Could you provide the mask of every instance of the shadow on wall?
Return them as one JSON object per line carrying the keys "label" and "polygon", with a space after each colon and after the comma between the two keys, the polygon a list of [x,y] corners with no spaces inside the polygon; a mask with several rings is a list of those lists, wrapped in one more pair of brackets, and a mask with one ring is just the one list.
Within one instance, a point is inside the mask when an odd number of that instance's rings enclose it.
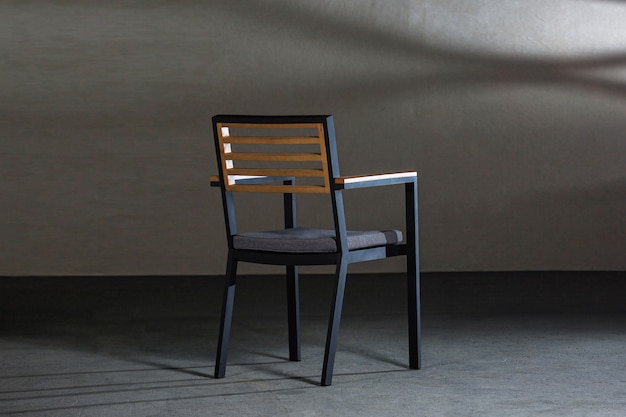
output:
{"label": "shadow on wall", "polygon": [[[229,8],[236,4],[241,17],[273,27],[288,34],[296,34],[309,39],[315,39],[317,44],[325,44],[330,55],[342,47],[347,59],[355,61],[347,67],[353,66],[354,73],[329,73],[330,78],[310,89],[300,89],[285,91],[290,95],[302,94],[309,99],[315,100],[315,94],[326,94],[330,91],[335,95],[349,97],[353,100],[363,96],[394,94],[408,90],[415,90],[421,93],[446,87],[463,88],[503,84],[527,85],[532,84],[557,86],[563,88],[582,88],[622,98],[626,95],[626,51],[594,54],[590,57],[572,57],[552,58],[550,54],[522,56],[509,53],[492,53],[433,44],[400,30],[369,23],[366,19],[352,18],[324,12],[321,7],[306,6],[292,2],[279,3],[240,0],[228,3]],[[375,64],[369,67],[357,66],[364,57],[369,57]],[[267,85],[266,89],[275,93],[286,90],[276,85]],[[393,68],[377,72],[385,66],[387,60]]]}

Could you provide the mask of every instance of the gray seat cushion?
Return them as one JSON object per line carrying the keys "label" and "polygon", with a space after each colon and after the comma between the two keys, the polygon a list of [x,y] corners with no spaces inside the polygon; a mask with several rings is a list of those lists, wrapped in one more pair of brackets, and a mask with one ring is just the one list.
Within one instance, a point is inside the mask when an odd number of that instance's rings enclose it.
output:
{"label": "gray seat cushion", "polygon": [[[297,228],[260,232],[243,233],[233,237],[233,245],[235,249],[298,253],[305,252],[327,253],[336,251],[337,247],[334,230],[303,228]],[[385,230],[381,231],[347,231],[348,249],[352,250],[400,243],[402,239],[402,232],[398,230]]]}

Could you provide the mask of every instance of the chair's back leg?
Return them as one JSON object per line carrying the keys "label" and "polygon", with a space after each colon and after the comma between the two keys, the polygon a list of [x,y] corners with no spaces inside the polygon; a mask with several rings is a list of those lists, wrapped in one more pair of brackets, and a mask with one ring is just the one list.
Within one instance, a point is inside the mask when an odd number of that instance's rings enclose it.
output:
{"label": "chair's back leg", "polygon": [[340,322],[342,310],[348,263],[342,256],[337,266],[335,275],[336,283],[335,293],[331,309],[327,333],[325,353],[321,381],[321,386],[331,386],[333,373],[335,356],[337,345]]}
{"label": "chair's back leg", "polygon": [[287,266],[287,290],[289,345],[289,361],[301,361],[300,326],[300,314],[299,291],[299,279],[297,266]]}
{"label": "chair's back leg", "polygon": [[219,332],[214,376],[217,378],[223,378],[225,373],[230,337],[231,326],[234,306],[234,301],[236,282],[237,261],[234,257],[231,250],[229,251],[222,306],[220,327]]}

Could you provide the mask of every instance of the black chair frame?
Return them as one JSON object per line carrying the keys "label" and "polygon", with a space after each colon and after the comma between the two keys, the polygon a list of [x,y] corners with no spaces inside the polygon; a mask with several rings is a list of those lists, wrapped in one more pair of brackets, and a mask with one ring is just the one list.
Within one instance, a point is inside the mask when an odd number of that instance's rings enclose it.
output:
{"label": "black chair frame", "polygon": [[[402,256],[406,257],[407,278],[409,365],[410,369],[419,369],[421,365],[421,324],[418,228],[418,187],[417,174],[413,172],[341,177],[339,171],[334,126],[332,116],[255,116],[219,115],[212,118],[218,164],[219,176],[211,176],[211,185],[221,189],[228,247],[228,254],[215,367],[215,378],[223,378],[225,374],[233,314],[238,262],[246,262],[286,266],[286,276],[289,352],[289,361],[301,361],[299,283],[298,266],[311,265],[335,265],[335,288],[330,312],[321,380],[321,386],[331,386],[348,266],[353,263]],[[276,252],[236,249],[233,245],[233,237],[237,235],[237,226],[233,194],[237,191],[229,188],[228,173],[224,170],[222,145],[218,140],[220,125],[229,123],[285,125],[303,123],[319,124],[323,129],[327,163],[327,192],[331,198],[337,251],[328,253],[302,253]],[[406,234],[404,243],[353,250],[348,249],[343,193],[348,190],[389,185],[404,185],[405,201]],[[230,182],[235,185],[281,184],[284,204],[284,228],[294,228],[297,224],[296,197],[297,190],[290,193],[290,187],[295,187],[295,176],[242,176]]]}

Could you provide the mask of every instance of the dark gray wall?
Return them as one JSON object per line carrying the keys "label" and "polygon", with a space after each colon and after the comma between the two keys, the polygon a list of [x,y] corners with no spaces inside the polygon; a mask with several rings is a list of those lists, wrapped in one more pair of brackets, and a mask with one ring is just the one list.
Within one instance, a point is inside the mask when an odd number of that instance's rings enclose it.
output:
{"label": "dark gray wall", "polygon": [[[216,113],[329,113],[335,116],[343,174],[415,169],[420,173],[422,266],[424,270],[625,270],[626,141],[626,5],[623,1],[563,0],[492,0],[269,1],[255,0],[55,1],[5,0],[0,3],[0,275],[63,274],[217,274],[223,272],[225,249],[219,192],[208,188],[208,177],[215,169],[209,116]],[[400,189],[355,192],[348,202],[353,228],[368,227],[368,215],[375,214],[374,227],[388,210],[390,225],[401,226]],[[313,215],[327,205],[306,198],[299,206]],[[364,266],[361,270],[395,270],[401,265],[385,262]],[[275,206],[249,203],[245,214],[257,215]]]}

